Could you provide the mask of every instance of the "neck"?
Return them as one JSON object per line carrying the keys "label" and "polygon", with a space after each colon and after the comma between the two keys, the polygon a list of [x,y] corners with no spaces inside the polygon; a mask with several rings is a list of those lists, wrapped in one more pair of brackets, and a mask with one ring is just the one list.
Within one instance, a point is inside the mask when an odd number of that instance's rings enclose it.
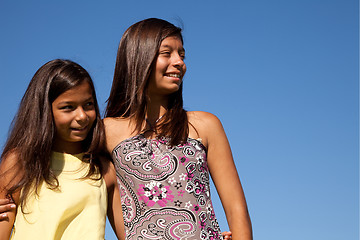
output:
{"label": "neck", "polygon": [[74,154],[78,154],[83,152],[83,149],[82,142],[70,142],[68,143],[60,141],[55,140],[52,149],[52,151],[60,152],[61,153]]}
{"label": "neck", "polygon": [[147,108],[146,117],[149,122],[154,123],[167,112],[168,100],[168,98],[166,97],[157,96],[155,97],[149,97],[149,99],[147,103]]}
{"label": "neck", "polygon": [[154,96],[156,97],[149,97],[147,102],[147,106],[145,120],[144,125],[145,125],[144,129],[144,133],[146,133],[148,137],[153,137],[157,135],[158,125],[163,120],[162,118],[167,111],[168,99],[166,95],[166,97],[162,97],[158,95]]}

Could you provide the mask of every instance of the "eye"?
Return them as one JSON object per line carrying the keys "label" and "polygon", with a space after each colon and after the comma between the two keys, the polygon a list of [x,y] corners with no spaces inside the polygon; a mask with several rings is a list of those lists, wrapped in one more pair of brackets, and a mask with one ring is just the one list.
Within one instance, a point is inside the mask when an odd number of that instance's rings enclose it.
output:
{"label": "eye", "polygon": [[185,58],[185,50],[184,49],[180,49],[179,48],[178,53],[182,60],[186,59]]}
{"label": "eye", "polygon": [[171,52],[170,54],[170,51],[162,51],[161,50],[160,55],[165,56],[170,56]]}
{"label": "eye", "polygon": [[62,110],[72,110],[75,108],[71,105],[65,105],[59,108]]}
{"label": "eye", "polygon": [[94,109],[94,102],[92,101],[87,102],[84,106],[85,111],[86,110],[90,110]]}

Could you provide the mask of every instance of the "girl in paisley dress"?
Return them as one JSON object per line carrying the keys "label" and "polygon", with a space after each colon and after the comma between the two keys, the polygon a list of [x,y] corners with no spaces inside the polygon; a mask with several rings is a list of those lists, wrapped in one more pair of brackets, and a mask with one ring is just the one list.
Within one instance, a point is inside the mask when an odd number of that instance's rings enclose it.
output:
{"label": "girl in paisley dress", "polygon": [[108,150],[112,155],[119,183],[126,235],[126,239],[222,239],[221,233],[214,212],[210,196],[209,178],[210,174],[222,202],[233,239],[247,240],[252,239],[251,223],[243,191],[225,132],[219,119],[211,113],[199,111],[184,111],[182,98],[183,78],[186,71],[185,54],[181,29],[164,20],[151,18],[136,23],[128,28],[121,39],[118,50],[112,88],[108,101],[104,120]]}

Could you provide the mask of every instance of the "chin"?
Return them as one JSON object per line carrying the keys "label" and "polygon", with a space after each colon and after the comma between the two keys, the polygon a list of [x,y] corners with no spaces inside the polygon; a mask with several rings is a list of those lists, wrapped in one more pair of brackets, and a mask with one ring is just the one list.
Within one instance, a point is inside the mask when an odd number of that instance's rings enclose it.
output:
{"label": "chin", "polygon": [[167,94],[172,94],[178,91],[179,91],[180,87],[178,86],[176,87],[170,88],[166,90]]}
{"label": "chin", "polygon": [[75,136],[71,138],[72,142],[75,142],[73,143],[84,141],[86,138],[86,136]]}

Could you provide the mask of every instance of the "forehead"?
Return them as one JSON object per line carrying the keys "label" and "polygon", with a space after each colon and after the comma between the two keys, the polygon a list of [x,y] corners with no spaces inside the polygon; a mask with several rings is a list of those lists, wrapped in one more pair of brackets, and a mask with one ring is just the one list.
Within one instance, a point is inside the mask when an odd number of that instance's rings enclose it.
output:
{"label": "forehead", "polygon": [[88,81],[83,81],[83,82],[76,86],[64,92],[57,97],[54,102],[70,101],[72,99],[80,100],[87,99],[93,97],[93,91]]}
{"label": "forehead", "polygon": [[170,47],[183,48],[183,44],[181,38],[177,36],[168,36],[170,37],[166,37],[161,43],[160,47]]}

